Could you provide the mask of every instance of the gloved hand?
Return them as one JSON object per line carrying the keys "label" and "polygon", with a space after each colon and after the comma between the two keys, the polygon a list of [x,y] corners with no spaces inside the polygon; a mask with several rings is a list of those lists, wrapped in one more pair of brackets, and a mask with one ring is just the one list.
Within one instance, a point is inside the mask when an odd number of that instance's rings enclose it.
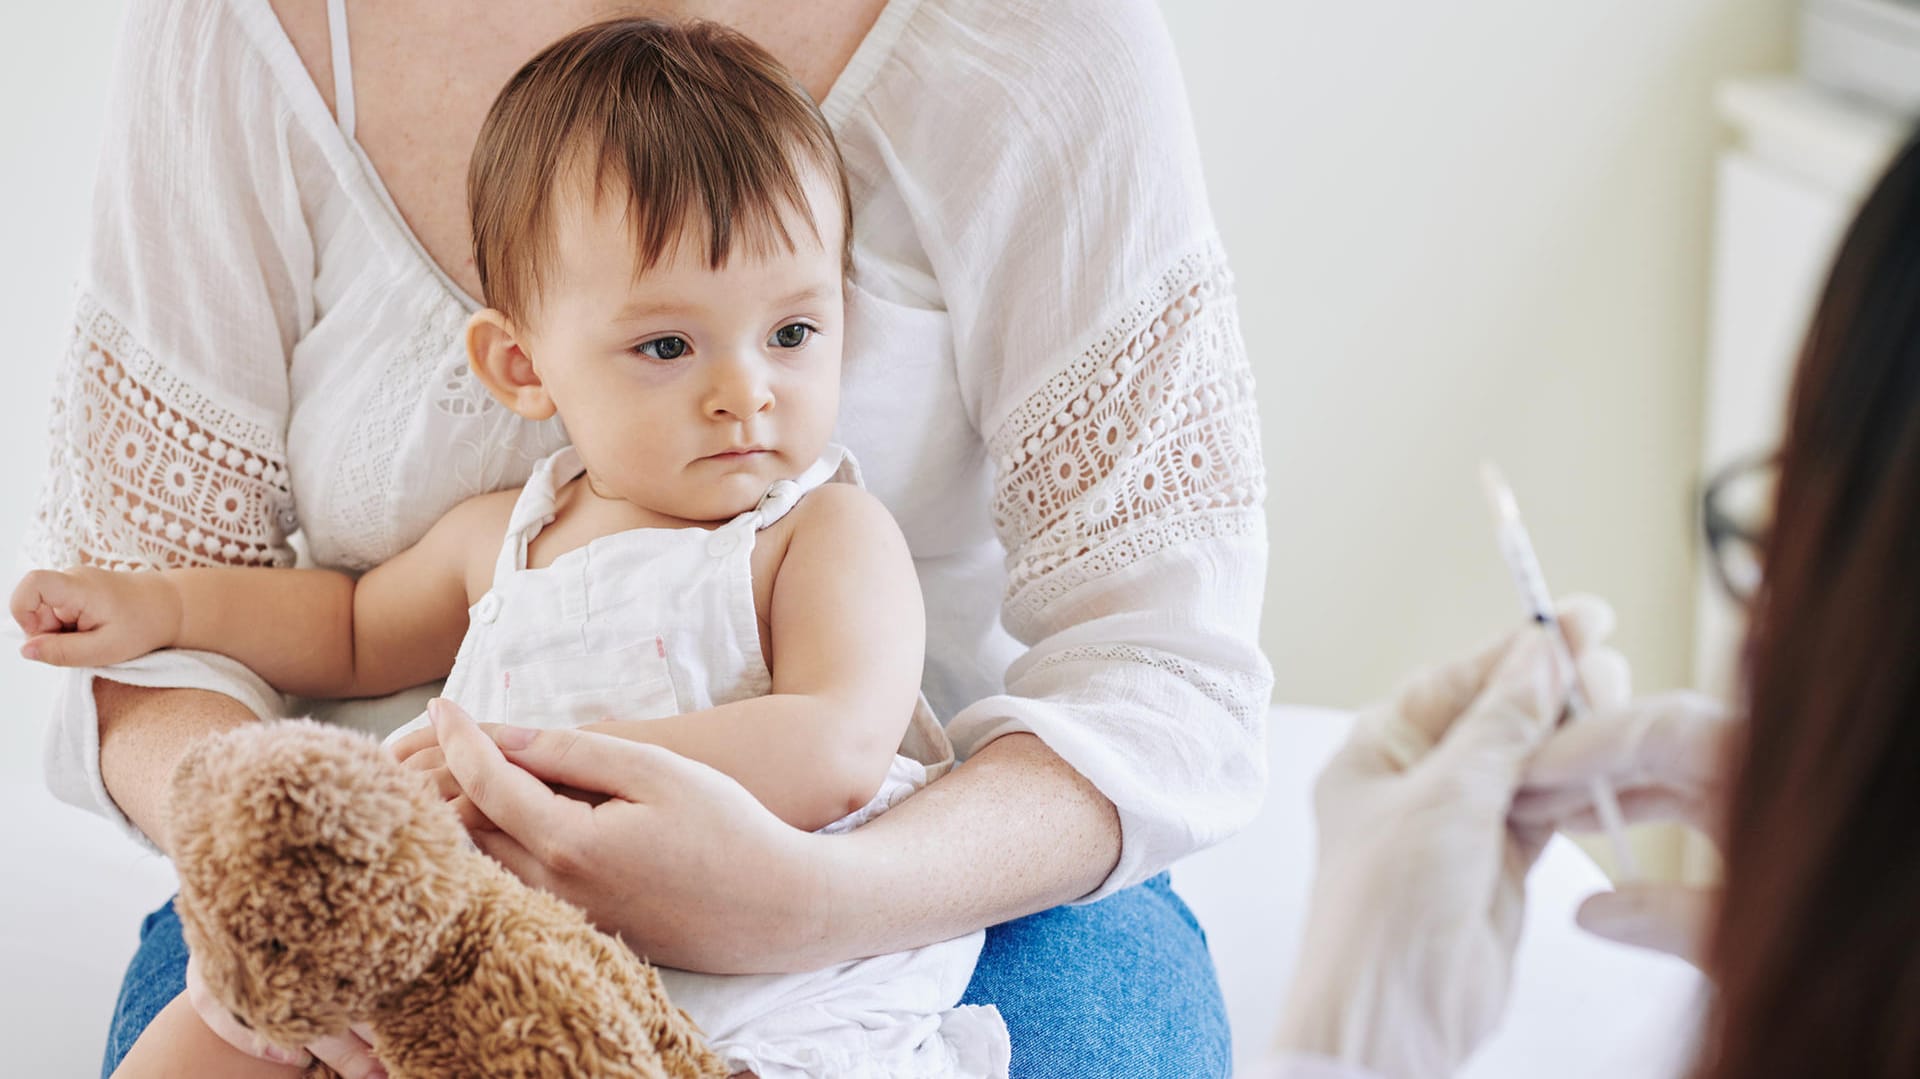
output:
{"label": "gloved hand", "polygon": [[[1604,777],[1614,786],[1624,816],[1631,823],[1670,821],[1690,825],[1719,842],[1735,721],[1719,702],[1696,692],[1673,692],[1651,696],[1613,708],[1599,707],[1583,721],[1565,726],[1548,740],[1529,766],[1511,816],[1517,827],[1532,830],[1596,831],[1599,827],[1587,789],[1591,778]],[[1589,898],[1578,911],[1577,922],[1590,932],[1620,942],[1663,951],[1697,963],[1705,926],[1718,902],[1718,889],[1655,882],[1633,882]]]}
{"label": "gloved hand", "polygon": [[[1330,1057],[1393,1079],[1450,1075],[1494,1026],[1505,1005],[1512,958],[1522,921],[1525,876],[1552,830],[1509,828],[1507,815],[1528,760],[1561,715],[1571,680],[1545,630],[1533,626],[1473,657],[1418,676],[1392,699],[1361,714],[1349,741],[1324,770],[1314,790],[1320,851],[1305,940],[1277,1040],[1280,1053]],[[1612,611],[1597,600],[1571,602],[1561,614],[1590,696],[1610,704],[1624,696],[1625,662],[1597,644],[1612,630]]]}

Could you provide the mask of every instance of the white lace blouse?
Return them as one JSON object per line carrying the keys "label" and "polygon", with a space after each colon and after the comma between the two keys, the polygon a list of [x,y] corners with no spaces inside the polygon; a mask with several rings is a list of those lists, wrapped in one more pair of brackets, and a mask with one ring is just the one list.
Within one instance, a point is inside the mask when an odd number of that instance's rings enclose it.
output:
{"label": "white lace blouse", "polygon": [[[1033,731],[1119,807],[1124,853],[1096,899],[1230,834],[1255,813],[1265,785],[1263,723],[1272,674],[1256,643],[1267,549],[1257,417],[1231,281],[1209,214],[1180,74],[1152,0],[892,0],[823,103],[850,169],[857,230],[839,440],[850,447],[911,543],[930,610],[925,689],[962,755],[1007,732]],[[410,544],[444,511],[473,494],[518,484],[565,435],[499,408],[467,374],[459,330],[475,304],[424,254],[350,134],[323,102],[265,0],[183,0],[130,5],[98,182],[90,255],[52,411],[51,458],[31,556],[41,564],[280,566],[294,562],[296,533],[316,564],[362,571]],[[266,716],[289,706],[249,672],[220,656],[172,651],[69,681],[47,750],[54,793],[125,824],[100,779],[91,679],[220,690]]]}

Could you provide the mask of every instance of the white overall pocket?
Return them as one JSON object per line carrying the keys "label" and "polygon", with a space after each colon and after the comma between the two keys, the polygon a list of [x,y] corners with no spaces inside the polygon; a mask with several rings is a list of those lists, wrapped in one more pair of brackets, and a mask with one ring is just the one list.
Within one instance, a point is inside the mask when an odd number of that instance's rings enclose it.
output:
{"label": "white overall pocket", "polygon": [[648,719],[678,714],[679,706],[661,639],[649,637],[630,646],[598,654],[564,656],[517,665],[505,672],[508,722],[522,726],[551,729],[578,726],[606,719]]}

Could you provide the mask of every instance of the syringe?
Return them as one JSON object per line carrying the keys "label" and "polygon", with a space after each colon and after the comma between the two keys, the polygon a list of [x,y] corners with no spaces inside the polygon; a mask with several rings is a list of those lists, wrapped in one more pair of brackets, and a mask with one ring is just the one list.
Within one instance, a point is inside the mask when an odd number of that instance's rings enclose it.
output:
{"label": "syringe", "polygon": [[[1513,493],[1497,468],[1487,461],[1481,465],[1481,479],[1496,521],[1496,533],[1501,553],[1518,586],[1527,617],[1552,631],[1560,662],[1573,674],[1563,721],[1576,721],[1589,713],[1591,705],[1563,628],[1559,621],[1530,537],[1521,519]],[[1640,872],[1625,833],[1625,823],[1613,788],[1603,777],[1593,777],[1589,787],[1596,815],[1611,843],[1620,880],[1637,878]]]}

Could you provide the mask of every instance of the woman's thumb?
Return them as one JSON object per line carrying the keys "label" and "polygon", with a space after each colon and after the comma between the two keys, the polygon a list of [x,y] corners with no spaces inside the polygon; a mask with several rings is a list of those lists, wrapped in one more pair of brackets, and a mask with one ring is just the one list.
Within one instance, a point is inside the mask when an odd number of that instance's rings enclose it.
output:
{"label": "woman's thumb", "polygon": [[1518,636],[1501,659],[1480,693],[1455,721],[1430,759],[1436,767],[1474,771],[1478,780],[1510,796],[1525,762],[1553,727],[1564,707],[1570,677],[1551,629],[1538,626]]}
{"label": "woman's thumb", "polygon": [[1590,896],[1576,912],[1576,923],[1588,932],[1619,943],[1660,951],[1698,965],[1707,925],[1718,902],[1718,891],[1672,884],[1626,883],[1615,890]]}

